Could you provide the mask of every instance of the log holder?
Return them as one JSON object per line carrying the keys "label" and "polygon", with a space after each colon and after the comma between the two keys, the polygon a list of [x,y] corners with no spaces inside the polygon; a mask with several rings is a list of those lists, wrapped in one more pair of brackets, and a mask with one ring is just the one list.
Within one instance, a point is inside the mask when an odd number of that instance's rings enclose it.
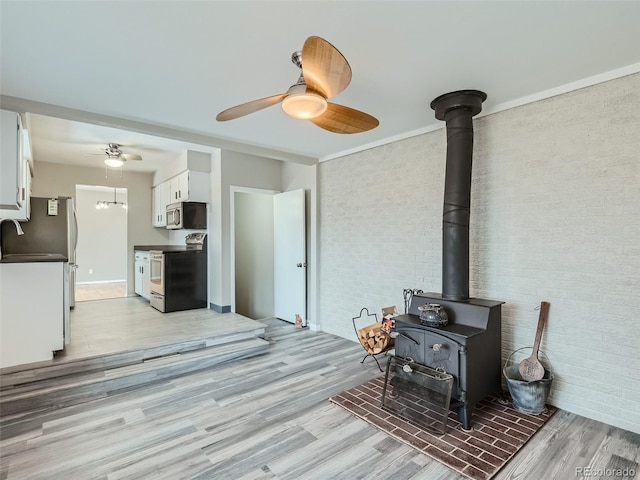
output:
{"label": "log holder", "polygon": [[[375,353],[369,350],[367,346],[361,340],[360,332],[364,329],[379,329],[382,327],[382,323],[378,321],[377,313],[371,314],[366,307],[361,309],[359,315],[351,319],[356,337],[363,348],[367,353],[360,362],[362,364],[368,357],[372,357],[376,363],[380,372],[384,372],[377,358],[378,355],[387,355],[389,351],[393,348],[394,341],[390,336],[388,342],[380,352]],[[368,317],[372,317],[376,320],[374,323],[364,326]]]}

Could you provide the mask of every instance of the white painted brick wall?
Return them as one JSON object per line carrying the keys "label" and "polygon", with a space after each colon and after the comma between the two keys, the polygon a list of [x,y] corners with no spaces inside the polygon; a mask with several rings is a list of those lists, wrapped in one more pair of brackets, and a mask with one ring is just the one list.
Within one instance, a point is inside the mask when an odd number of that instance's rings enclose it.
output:
{"label": "white painted brick wall", "polygon": [[[640,74],[635,74],[474,120],[475,136],[471,223],[471,296],[505,301],[503,308],[503,356],[533,343],[538,314],[535,309],[542,300],[552,303],[541,349],[548,354],[555,377],[549,401],[560,408],[640,433],[640,154]],[[402,290],[408,287],[441,292],[441,220],[446,143],[444,129],[320,164],[320,249],[319,314],[322,330],[355,340],[350,319],[364,306],[378,313],[382,307],[394,304],[403,309]]]}

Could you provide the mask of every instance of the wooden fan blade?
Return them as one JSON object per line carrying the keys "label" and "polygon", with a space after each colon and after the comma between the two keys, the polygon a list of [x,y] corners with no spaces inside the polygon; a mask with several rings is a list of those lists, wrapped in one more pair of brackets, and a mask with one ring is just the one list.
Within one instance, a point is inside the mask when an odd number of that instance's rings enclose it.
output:
{"label": "wooden fan blade", "polygon": [[327,110],[320,116],[310,119],[314,124],[326,130],[336,133],[348,134],[365,132],[378,126],[379,122],[375,117],[360,111],[344,106],[332,103],[328,103]]}
{"label": "wooden fan blade", "polygon": [[322,38],[315,36],[311,36],[305,42],[302,51],[302,70],[306,85],[310,89],[320,93],[328,99],[334,97],[345,89],[349,84],[352,77],[352,73],[349,64],[343,55],[331,44]]}
{"label": "wooden fan blade", "polygon": [[232,107],[221,112],[216,117],[216,121],[226,121],[238,118],[255,112],[273,105],[282,101],[288,94],[284,93],[252,101]]}
{"label": "wooden fan blade", "polygon": [[141,161],[143,157],[137,154],[124,154],[120,156],[126,160],[134,160]]}

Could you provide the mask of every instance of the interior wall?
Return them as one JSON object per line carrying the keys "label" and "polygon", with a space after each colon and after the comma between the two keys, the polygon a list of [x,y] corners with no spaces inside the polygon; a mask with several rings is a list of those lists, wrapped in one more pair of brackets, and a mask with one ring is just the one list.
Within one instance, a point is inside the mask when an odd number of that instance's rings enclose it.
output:
{"label": "interior wall", "polygon": [[273,251],[274,247],[273,196],[269,195],[235,192],[234,204],[235,212],[234,216],[235,236],[235,312],[253,319],[272,318],[274,311],[274,262]]}
{"label": "interior wall", "polygon": [[[551,302],[549,317],[542,344],[555,376],[548,402],[563,409],[640,434],[640,358],[638,354],[640,298],[640,172],[640,74],[635,74],[473,120],[475,137],[472,193],[470,295],[503,301],[503,360],[515,349],[533,345],[540,301]],[[403,288],[420,288],[426,291],[441,292],[441,246],[443,189],[446,141],[443,129],[320,164],[320,245],[319,306],[324,331],[355,340],[350,320],[363,306],[380,314],[382,307],[394,305],[403,310]],[[434,115],[426,106],[424,115]]]}
{"label": "interior wall", "polygon": [[[76,262],[78,266],[76,273],[76,282],[80,284],[120,281],[126,281],[127,273],[127,209],[112,204],[108,209],[96,209],[96,202],[101,201],[113,201],[113,190],[91,190],[77,187],[76,192],[75,206],[79,232],[76,253]],[[120,202],[128,203],[126,189],[119,189],[116,199]]]}
{"label": "interior wall", "polygon": [[76,184],[89,185],[98,185],[128,188],[127,243],[127,276],[128,294],[134,295],[134,245],[168,244],[168,233],[166,229],[154,228],[151,224],[151,208],[152,196],[151,191],[153,174],[145,172],[129,172],[125,170],[121,179],[119,170],[110,170],[109,178],[105,178],[105,168],[83,167],[44,162],[43,157],[39,157],[34,164],[34,175],[32,189],[32,196],[43,197],[67,196],[75,198],[75,192]]}

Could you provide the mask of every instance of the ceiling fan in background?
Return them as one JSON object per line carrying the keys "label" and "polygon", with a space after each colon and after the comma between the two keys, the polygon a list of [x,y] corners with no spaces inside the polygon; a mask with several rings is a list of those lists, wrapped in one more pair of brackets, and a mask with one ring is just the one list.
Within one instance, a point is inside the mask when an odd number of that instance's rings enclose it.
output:
{"label": "ceiling fan in background", "polygon": [[316,125],[333,133],[351,134],[365,132],[378,126],[379,122],[375,117],[352,108],[327,101],[342,92],[350,83],[352,76],[352,71],[346,59],[332,44],[317,36],[312,36],[306,39],[302,51],[293,52],[290,60],[302,70],[297,83],[288,88],[287,92],[256,100],[232,107],[221,112],[215,117],[219,121],[229,121],[250,114],[281,102],[283,110],[292,117],[300,119],[308,119]]}
{"label": "ceiling fan in background", "polygon": [[115,168],[120,167],[127,161],[142,161],[142,156],[135,154],[126,154],[119,148],[123,146],[116,143],[109,143],[107,147],[103,151],[103,153],[87,154],[85,155],[98,156],[102,156],[106,155],[104,162],[107,166]]}

